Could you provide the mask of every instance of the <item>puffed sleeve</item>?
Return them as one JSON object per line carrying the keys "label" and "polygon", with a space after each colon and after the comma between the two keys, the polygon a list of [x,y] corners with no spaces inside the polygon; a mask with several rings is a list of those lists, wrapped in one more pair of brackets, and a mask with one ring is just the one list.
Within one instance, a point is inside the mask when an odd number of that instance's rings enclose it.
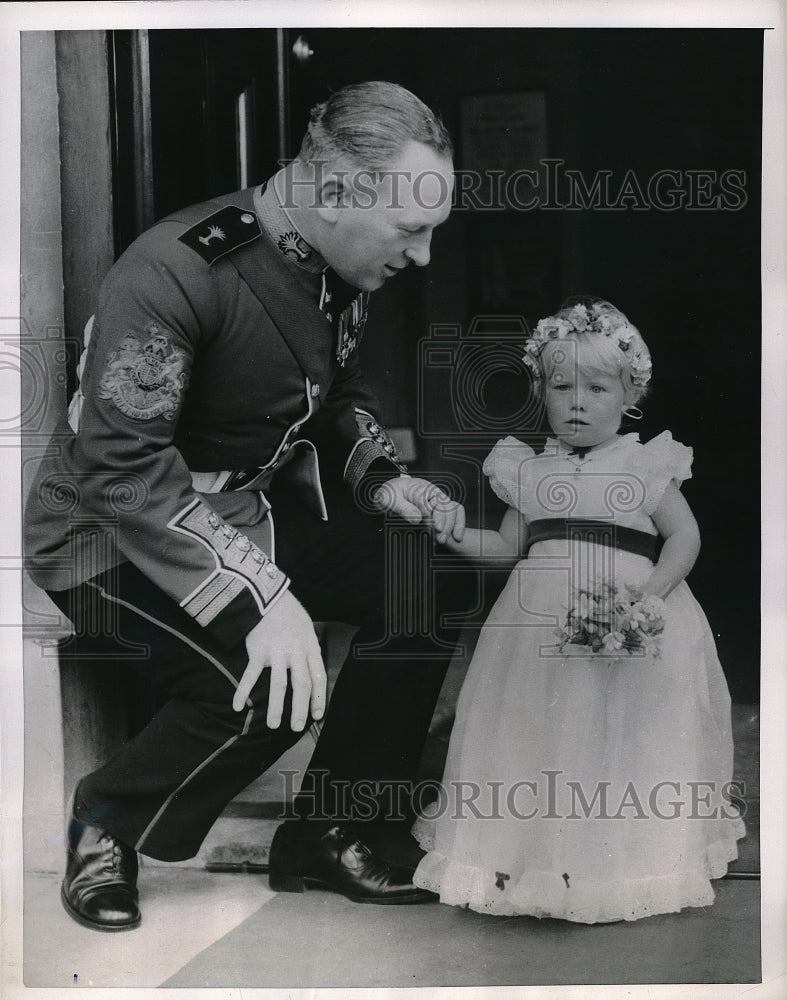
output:
{"label": "puffed sleeve", "polygon": [[490,481],[491,486],[497,496],[506,503],[524,513],[525,509],[525,491],[524,486],[528,468],[526,464],[535,457],[535,453],[530,446],[511,436],[498,441],[484,462],[483,471]]}
{"label": "puffed sleeve", "polygon": [[648,515],[652,515],[659,506],[667,487],[671,482],[679,488],[683,481],[691,478],[691,467],[693,459],[692,449],[674,440],[670,432],[666,431],[639,448],[636,463],[636,472],[643,479],[646,494],[645,510]]}

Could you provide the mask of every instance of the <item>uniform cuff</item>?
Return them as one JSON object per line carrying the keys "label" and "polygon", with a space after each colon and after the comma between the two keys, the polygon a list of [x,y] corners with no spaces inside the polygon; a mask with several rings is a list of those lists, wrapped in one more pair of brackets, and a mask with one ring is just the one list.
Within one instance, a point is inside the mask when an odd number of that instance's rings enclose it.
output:
{"label": "uniform cuff", "polygon": [[215,566],[181,602],[180,606],[201,625],[209,629],[224,645],[233,646],[250,631],[289,586],[289,579],[257,545],[235,528],[224,522],[219,515],[197,498],[168,522],[168,527],[179,534],[197,540],[211,552]]}
{"label": "uniform cuff", "polygon": [[373,477],[376,484],[381,484],[395,478],[399,478],[407,475],[398,464],[393,463],[387,454],[384,458],[378,456],[374,457],[364,471],[363,477]]}
{"label": "uniform cuff", "polygon": [[[250,632],[263,618],[256,600],[251,595],[248,590],[245,590],[232,600],[207,626],[208,631],[225,649],[230,649],[242,642]],[[265,610],[266,614],[277,600],[289,587],[290,580],[287,577],[277,595],[268,603]]]}
{"label": "uniform cuff", "polygon": [[[245,586],[208,621],[201,622],[220,643],[227,648],[231,648],[243,640],[268,612],[290,585],[290,579],[277,569],[276,589],[268,592],[264,604],[260,603],[259,595],[253,595],[249,587]],[[272,562],[267,564],[274,568]]]}
{"label": "uniform cuff", "polygon": [[361,481],[374,462],[392,470],[391,477],[406,473],[406,467],[401,463],[392,447],[388,448],[377,441],[370,439],[361,439],[356,444],[349,458],[344,471],[344,480],[351,488],[356,489],[360,486]]}
{"label": "uniform cuff", "polygon": [[225,648],[229,649],[242,642],[251,630],[258,624],[262,617],[257,603],[245,588],[242,592],[231,601],[206,627],[208,632]]}

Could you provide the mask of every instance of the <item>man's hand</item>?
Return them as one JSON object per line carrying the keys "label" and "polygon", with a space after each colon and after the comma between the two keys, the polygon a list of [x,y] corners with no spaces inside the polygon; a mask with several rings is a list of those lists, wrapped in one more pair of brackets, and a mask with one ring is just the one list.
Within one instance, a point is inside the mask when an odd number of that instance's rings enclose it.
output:
{"label": "man's hand", "polygon": [[438,542],[444,544],[450,536],[457,542],[461,542],[465,532],[465,511],[461,504],[452,500],[435,485],[424,479],[403,476],[387,481],[375,492],[374,499],[382,511],[393,512],[411,523],[426,523],[432,526]]}
{"label": "man's hand", "polygon": [[305,610],[292,594],[285,592],[245,639],[249,660],[233,699],[233,710],[243,711],[250,693],[265,668],[270,668],[271,673],[267,715],[267,726],[275,729],[280,725],[289,674],[293,695],[292,700],[291,727],[294,732],[303,730],[309,710],[314,719],[320,719],[325,712],[327,680],[320,648],[312,622]]}

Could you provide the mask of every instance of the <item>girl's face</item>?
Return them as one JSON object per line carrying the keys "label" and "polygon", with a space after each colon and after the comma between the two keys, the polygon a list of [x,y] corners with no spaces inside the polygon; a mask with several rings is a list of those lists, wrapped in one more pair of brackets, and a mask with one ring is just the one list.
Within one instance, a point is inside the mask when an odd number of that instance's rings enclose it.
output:
{"label": "girl's face", "polygon": [[582,348],[574,342],[577,349],[553,355],[554,365],[546,383],[546,409],[548,421],[553,432],[559,440],[570,447],[593,447],[604,443],[616,435],[626,403],[624,387],[619,374],[582,366]]}

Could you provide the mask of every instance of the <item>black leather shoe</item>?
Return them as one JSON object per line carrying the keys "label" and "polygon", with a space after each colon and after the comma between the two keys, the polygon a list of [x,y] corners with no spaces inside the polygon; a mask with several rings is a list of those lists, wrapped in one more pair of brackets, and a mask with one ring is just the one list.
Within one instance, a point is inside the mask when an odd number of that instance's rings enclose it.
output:
{"label": "black leather shoe", "polygon": [[61,897],[65,909],[76,921],[90,928],[106,931],[117,931],[135,928],[140,922],[137,887],[138,863],[136,852],[117,840],[109,833],[100,827],[84,823],[72,816],[68,831],[68,848],[66,874],[62,884]]}
{"label": "black leather shoe", "polygon": [[365,823],[356,827],[359,835],[379,861],[413,872],[426,853],[418,844],[410,832],[412,822],[406,823],[389,821],[382,823]]}
{"label": "black leather shoe", "polygon": [[437,895],[412,885],[412,872],[380,861],[371,852],[348,828],[340,825],[316,828],[313,824],[294,821],[282,824],[276,831],[271,847],[269,884],[272,891],[303,892],[308,885],[319,885],[341,893],[355,902],[382,904],[410,904],[437,900]]}

